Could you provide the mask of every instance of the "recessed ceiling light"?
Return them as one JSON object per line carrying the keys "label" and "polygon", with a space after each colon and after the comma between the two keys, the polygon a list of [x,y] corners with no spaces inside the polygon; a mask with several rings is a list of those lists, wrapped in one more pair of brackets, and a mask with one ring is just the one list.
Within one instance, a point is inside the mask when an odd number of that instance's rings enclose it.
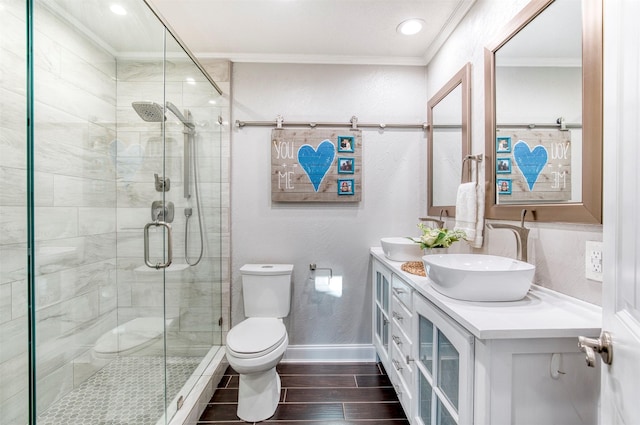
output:
{"label": "recessed ceiling light", "polygon": [[186,77],[185,79],[186,83],[191,85],[195,85],[196,83],[195,79],[192,77]]}
{"label": "recessed ceiling light", "polygon": [[419,33],[422,29],[425,23],[425,21],[421,19],[417,18],[412,18],[414,19],[409,19],[404,21],[397,26],[397,32],[404,35],[413,35]]}
{"label": "recessed ceiling light", "polygon": [[127,13],[126,9],[122,6],[118,4],[113,4],[110,6],[110,10],[115,14],[120,15],[126,15]]}

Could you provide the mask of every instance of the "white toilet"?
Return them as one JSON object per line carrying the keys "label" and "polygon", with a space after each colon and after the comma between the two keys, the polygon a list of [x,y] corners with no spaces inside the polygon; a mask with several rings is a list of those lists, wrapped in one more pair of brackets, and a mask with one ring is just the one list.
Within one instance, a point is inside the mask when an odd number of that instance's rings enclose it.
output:
{"label": "white toilet", "polygon": [[229,364],[240,376],[237,414],[239,418],[247,422],[255,422],[267,419],[273,415],[277,407],[280,395],[280,378],[276,371],[276,366],[283,357],[288,345],[288,336],[282,318],[288,316],[290,309],[292,264],[247,264],[241,268],[244,305],[246,319],[232,328],[227,334],[226,354]]}

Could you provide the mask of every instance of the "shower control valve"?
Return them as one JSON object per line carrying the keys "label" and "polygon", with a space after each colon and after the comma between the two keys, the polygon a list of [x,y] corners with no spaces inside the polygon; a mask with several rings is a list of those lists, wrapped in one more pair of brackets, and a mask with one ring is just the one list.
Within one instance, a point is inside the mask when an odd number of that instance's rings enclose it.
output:
{"label": "shower control valve", "polygon": [[170,201],[166,202],[160,201],[153,201],[151,208],[151,217],[152,221],[160,221],[168,223],[172,223],[174,219],[175,210],[174,203]]}
{"label": "shower control valve", "polygon": [[166,192],[170,190],[170,179],[167,177],[161,177],[156,173],[154,174],[155,180],[155,187],[156,191],[161,192]]}

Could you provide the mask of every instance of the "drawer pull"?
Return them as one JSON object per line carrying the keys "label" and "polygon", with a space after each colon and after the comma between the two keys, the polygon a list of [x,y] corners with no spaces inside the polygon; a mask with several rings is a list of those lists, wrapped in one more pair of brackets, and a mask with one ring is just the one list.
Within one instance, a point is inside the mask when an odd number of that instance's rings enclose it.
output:
{"label": "drawer pull", "polygon": [[401,371],[403,369],[400,365],[400,364],[397,360],[393,359],[392,362],[394,366],[397,371]]}
{"label": "drawer pull", "polygon": [[410,358],[410,356],[408,355],[406,355],[406,363],[409,364],[410,362],[414,362],[414,359]]}
{"label": "drawer pull", "polygon": [[406,293],[407,292],[403,289],[398,287],[392,287],[393,291],[398,295]]}
{"label": "drawer pull", "polygon": [[399,321],[403,321],[403,316],[398,313],[394,311],[392,313],[393,318],[394,318]]}
{"label": "drawer pull", "polygon": [[394,342],[398,345],[402,345],[402,341],[400,337],[395,335],[392,335],[392,338]]}

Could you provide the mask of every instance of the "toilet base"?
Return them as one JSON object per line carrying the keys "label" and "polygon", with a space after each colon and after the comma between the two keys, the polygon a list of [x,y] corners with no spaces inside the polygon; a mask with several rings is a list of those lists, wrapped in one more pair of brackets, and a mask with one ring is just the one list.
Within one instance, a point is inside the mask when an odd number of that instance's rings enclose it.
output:
{"label": "toilet base", "polygon": [[240,374],[237,415],[242,420],[248,422],[257,422],[265,420],[269,418],[275,413],[280,397],[281,382],[275,366],[267,371],[258,373],[246,374]]}

